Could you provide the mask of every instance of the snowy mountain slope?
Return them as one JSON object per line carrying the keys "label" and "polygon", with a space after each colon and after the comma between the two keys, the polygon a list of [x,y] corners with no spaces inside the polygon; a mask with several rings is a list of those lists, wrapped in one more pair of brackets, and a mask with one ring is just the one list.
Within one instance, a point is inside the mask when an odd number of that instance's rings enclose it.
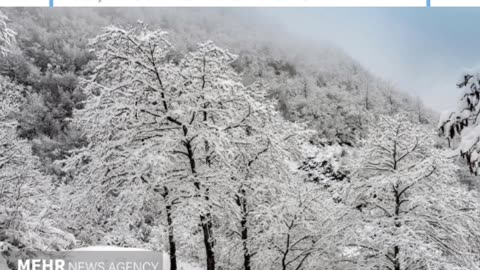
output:
{"label": "snowy mountain slope", "polygon": [[[201,11],[194,9],[138,9],[93,9],[71,10],[13,9],[7,11],[11,18],[20,18],[12,21],[12,26],[19,34],[19,41],[26,49],[25,54],[34,57],[35,62],[46,68],[47,64],[61,68],[64,62],[83,63],[75,68],[79,74],[85,67],[89,57],[83,56],[89,39],[93,37],[110,24],[127,26],[140,23],[151,28],[161,28],[169,32],[168,36],[175,48],[171,59],[176,59],[195,48],[196,44],[209,40],[239,55],[239,59],[233,64],[236,71],[241,74],[246,85],[258,80],[264,80],[271,87],[271,94],[279,100],[281,110],[288,119],[309,122],[311,126],[319,131],[319,136],[327,140],[351,143],[365,134],[365,115],[390,114],[401,112],[411,112],[413,120],[424,123],[436,123],[436,114],[419,101],[372,74],[340,49],[329,43],[310,43],[304,40],[289,38],[289,34],[279,26],[260,17],[258,13],[232,9],[206,9]],[[59,51],[68,61],[57,62],[51,55]],[[60,37],[65,46],[59,50],[57,42]],[[40,52],[45,55],[32,55]]]}

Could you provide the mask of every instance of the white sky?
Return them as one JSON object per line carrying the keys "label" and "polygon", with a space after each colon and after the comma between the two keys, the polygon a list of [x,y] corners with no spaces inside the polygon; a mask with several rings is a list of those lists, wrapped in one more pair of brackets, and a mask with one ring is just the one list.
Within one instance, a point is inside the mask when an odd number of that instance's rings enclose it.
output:
{"label": "white sky", "polygon": [[378,76],[393,82],[400,89],[414,96],[418,96],[431,108],[441,111],[455,106],[458,94],[455,84],[462,70],[476,66],[480,59],[480,32],[480,28],[476,27],[480,13],[480,9],[446,8],[307,8],[278,8],[274,9],[263,9],[258,12],[265,18],[283,24],[291,34],[314,41],[330,41],[342,48],[365,67]]}

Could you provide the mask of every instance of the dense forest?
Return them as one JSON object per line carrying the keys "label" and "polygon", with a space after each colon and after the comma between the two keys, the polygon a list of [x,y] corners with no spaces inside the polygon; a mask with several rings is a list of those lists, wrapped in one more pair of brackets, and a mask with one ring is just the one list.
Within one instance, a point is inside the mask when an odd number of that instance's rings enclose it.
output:
{"label": "dense forest", "polygon": [[166,252],[170,269],[243,269],[247,270],[368,269],[412,270],[417,269],[480,269],[480,230],[479,196],[475,187],[462,183],[466,174],[473,180],[479,167],[479,129],[476,120],[480,110],[480,76],[473,71],[464,75],[457,86],[464,91],[458,111],[439,114],[367,70],[359,63],[331,44],[319,46],[292,39],[280,29],[230,9],[51,9],[17,8],[1,10],[0,17],[0,248],[4,256],[0,263],[15,269],[15,260],[8,255],[102,245],[141,248]]}

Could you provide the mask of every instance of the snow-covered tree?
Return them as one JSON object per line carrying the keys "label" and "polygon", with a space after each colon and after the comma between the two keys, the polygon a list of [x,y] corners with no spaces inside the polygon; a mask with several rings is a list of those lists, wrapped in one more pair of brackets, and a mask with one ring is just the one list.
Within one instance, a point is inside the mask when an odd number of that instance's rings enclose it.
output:
{"label": "snow-covered tree", "polygon": [[357,98],[350,93],[344,93],[339,87],[328,87],[320,89],[310,94],[309,98],[288,99],[288,110],[292,114],[288,116],[291,119],[308,122],[311,128],[315,129],[318,133],[316,140],[321,139],[322,143],[326,141],[330,143],[337,143],[350,145],[354,145],[365,133],[365,128],[369,120],[369,114],[365,109],[363,104],[354,104],[351,99]]}
{"label": "snow-covered tree", "polygon": [[[266,232],[264,225],[273,223],[275,218],[265,211],[288,197],[289,184],[294,176],[291,163],[296,163],[300,158],[300,146],[313,133],[305,130],[304,126],[295,124],[284,120],[276,109],[274,101],[266,97],[266,87],[261,83],[255,83],[245,89],[252,99],[250,103],[251,117],[246,118],[241,127],[230,131],[235,141],[236,154],[232,164],[236,169],[232,172],[225,195],[224,219],[230,221],[224,223],[226,234],[222,247],[226,254],[222,254],[222,257],[229,257],[227,268],[242,268],[246,270],[269,267],[272,261],[267,261],[263,253],[266,243],[270,243],[272,237],[270,233],[275,229]],[[237,264],[233,263],[236,258]]]}
{"label": "snow-covered tree", "polygon": [[8,20],[8,18],[1,10],[0,13],[0,56],[4,57],[4,56],[10,52],[12,48],[15,43],[15,40],[16,32],[9,28],[7,24]]}
{"label": "snow-covered tree", "polygon": [[463,190],[455,179],[455,167],[442,150],[434,147],[434,134],[425,127],[412,124],[404,114],[393,117],[380,117],[375,125],[370,128],[369,136],[363,143],[355,172],[351,179],[347,200],[351,207],[350,218],[345,235],[345,254],[349,253],[349,259],[355,262],[352,269],[391,269],[395,270],[416,269],[478,269],[479,234],[477,229],[480,219],[476,195]]}
{"label": "snow-covered tree", "polygon": [[306,182],[315,183],[322,186],[324,190],[330,193],[334,201],[339,202],[342,200],[342,191],[348,185],[350,174],[348,166],[351,153],[355,151],[353,148],[346,146],[341,146],[337,144],[331,145],[327,145],[318,147],[310,143],[303,146],[303,150],[305,158],[302,160],[297,173]]}
{"label": "snow-covered tree", "polygon": [[[90,211],[89,220],[79,216],[78,231],[95,228],[100,223],[108,230],[123,223],[132,225],[144,219],[138,214],[155,197],[161,198],[162,215],[167,221],[171,262],[172,270],[176,265],[176,250],[172,224],[172,214],[177,197],[182,192],[173,189],[186,187],[187,195],[192,192],[189,182],[185,177],[187,167],[182,155],[173,152],[183,144],[179,140],[175,140],[176,132],[182,132],[182,127],[177,125],[171,126],[171,120],[178,122],[168,112],[175,109],[170,102],[173,97],[180,94],[177,87],[182,87],[178,68],[166,60],[171,48],[164,31],[147,31],[145,25],[127,30],[114,27],[107,27],[103,34],[96,37],[91,45],[97,56],[92,78],[82,82],[88,96],[84,110],[77,111],[74,123],[85,132],[89,146],[81,150],[66,161],[66,168],[76,174],[73,189],[81,187],[77,201],[71,204],[72,208],[82,207],[88,197],[93,202],[85,211]],[[127,207],[132,210],[123,216],[117,214]],[[91,241],[98,241],[103,237],[112,238],[101,233]],[[78,165],[82,168],[78,171],[74,168]]]}
{"label": "snow-covered tree", "polygon": [[[441,114],[438,127],[441,134],[445,136],[451,145],[457,147],[457,151],[466,161],[472,173],[478,174],[480,166],[480,130],[478,118],[480,111],[480,74],[475,70],[464,72],[456,86],[461,90],[461,96],[456,109],[452,111],[446,111]],[[457,138],[460,141],[458,145],[452,145],[451,141]]]}
{"label": "snow-covered tree", "polygon": [[[206,253],[207,269],[215,269],[215,246],[214,229],[215,207],[231,187],[229,179],[241,170],[247,170],[244,165],[237,167],[240,156],[237,151],[242,143],[240,134],[254,133],[255,141],[246,138],[252,149],[243,148],[251,160],[269,143],[277,143],[280,137],[270,140],[261,129],[267,125],[277,125],[281,118],[257,100],[266,96],[265,89],[246,89],[230,65],[237,57],[209,42],[199,44],[197,50],[190,53],[178,62],[167,61],[171,46],[164,31],[150,31],[144,25],[126,30],[110,26],[92,42],[98,59],[92,77],[83,83],[88,96],[84,109],[77,112],[74,123],[83,130],[90,144],[65,161],[65,170],[73,172],[75,187],[82,187],[78,201],[72,201],[71,206],[75,208],[88,198],[92,220],[88,221],[90,226],[104,221],[115,223],[119,221],[114,216],[128,205],[117,203],[121,201],[128,204],[131,214],[143,208],[146,197],[162,196],[168,224],[171,262],[173,267],[176,255],[172,223],[177,218],[184,220],[183,215],[198,214]],[[138,201],[132,198],[145,198]]]}
{"label": "snow-covered tree", "polygon": [[21,94],[22,88],[0,77],[0,196],[0,244],[2,250],[32,251],[41,250],[56,250],[63,249],[72,244],[74,240],[71,235],[58,229],[52,211],[58,207],[55,197],[55,191],[50,178],[40,172],[38,159],[32,154],[31,147],[28,141],[19,138],[16,131],[17,123],[12,116],[23,100]]}
{"label": "snow-covered tree", "polygon": [[314,183],[306,183],[301,179],[294,179],[278,188],[286,188],[278,194],[271,194],[272,199],[271,204],[268,208],[264,208],[263,214],[265,222],[261,223],[264,229],[262,246],[259,251],[259,258],[255,261],[259,269],[280,269],[284,270],[299,269],[329,269],[329,265],[335,256],[338,232],[337,227],[339,205],[332,200],[329,194],[325,192],[323,187]]}

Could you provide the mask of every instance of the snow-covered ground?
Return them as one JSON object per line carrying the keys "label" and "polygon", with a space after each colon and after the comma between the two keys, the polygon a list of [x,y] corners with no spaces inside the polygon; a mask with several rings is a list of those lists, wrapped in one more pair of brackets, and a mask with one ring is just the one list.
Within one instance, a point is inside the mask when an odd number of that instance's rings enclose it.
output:
{"label": "snow-covered ground", "polygon": [[7,267],[7,263],[5,259],[4,259],[2,255],[0,255],[0,269],[8,269]]}

